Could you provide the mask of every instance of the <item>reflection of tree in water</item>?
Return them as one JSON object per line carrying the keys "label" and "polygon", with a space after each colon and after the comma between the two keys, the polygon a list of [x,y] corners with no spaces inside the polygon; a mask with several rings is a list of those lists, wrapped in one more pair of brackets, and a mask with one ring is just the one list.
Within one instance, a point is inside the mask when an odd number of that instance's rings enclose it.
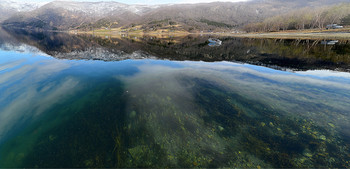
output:
{"label": "reflection of tree in water", "polygon": [[349,50],[350,45],[348,41],[340,41],[334,45],[324,45],[320,44],[321,40],[301,40],[269,39],[254,39],[244,41],[246,45],[250,45],[255,47],[259,54],[260,60],[258,61],[265,64],[276,65],[288,68],[304,70],[323,69],[327,69],[344,71],[348,71],[349,67],[350,59],[350,54],[345,51]]}
{"label": "reflection of tree in water", "polygon": [[65,33],[59,32],[38,31],[34,30],[16,29],[8,29],[4,28],[6,32],[10,34],[11,35],[13,39],[15,39],[19,42],[27,44],[36,47],[42,51],[50,55],[54,55],[56,52],[60,52],[65,53],[73,51],[71,50],[86,48],[90,47],[96,44],[89,42],[88,42]]}
{"label": "reflection of tree in water", "polygon": [[[321,45],[319,40],[295,40],[273,39],[255,39],[224,37],[219,37],[223,45],[212,48],[207,45],[209,36],[203,36],[193,35],[182,37],[165,36],[167,37],[146,36],[136,37],[131,35],[102,37],[90,35],[72,35],[64,33],[20,30],[5,30],[19,41],[35,46],[50,55],[62,57],[66,53],[77,52],[72,55],[68,55],[63,59],[79,59],[79,52],[85,52],[97,49],[107,51],[101,59],[98,55],[82,59],[99,59],[109,61],[125,59],[129,59],[131,57],[121,57],[125,54],[131,54],[137,51],[141,51],[145,54],[140,58],[147,58],[149,54],[158,57],[159,59],[205,61],[237,61],[260,65],[282,70],[286,68],[298,70],[331,69],[329,70],[349,71],[350,46],[348,41],[340,41],[334,45]],[[122,56],[119,58],[114,55],[108,58],[108,53],[115,54]]]}

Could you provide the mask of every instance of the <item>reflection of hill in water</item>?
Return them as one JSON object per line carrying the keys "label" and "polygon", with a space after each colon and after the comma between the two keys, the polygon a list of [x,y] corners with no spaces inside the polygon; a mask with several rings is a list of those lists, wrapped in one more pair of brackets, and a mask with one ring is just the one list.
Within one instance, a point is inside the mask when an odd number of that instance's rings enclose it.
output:
{"label": "reflection of hill in water", "polygon": [[335,45],[322,45],[320,40],[285,40],[263,39],[258,40],[251,40],[245,43],[254,46],[260,54],[258,61],[265,64],[277,65],[282,67],[286,67],[299,69],[303,70],[316,69],[327,69],[345,71],[349,71],[350,57],[350,46],[349,41],[340,41]]}
{"label": "reflection of hill in water", "polygon": [[[6,30],[6,32],[2,31],[0,34],[10,34],[15,41],[34,46],[46,53],[54,57],[62,59],[88,59],[110,61],[129,59],[158,58],[158,59],[204,61],[236,61],[270,67],[276,69],[308,70],[313,69],[326,69],[342,71],[350,71],[350,45],[348,41],[340,41],[335,45],[322,45],[320,41],[310,40],[291,40],[257,39],[247,39],[228,37],[219,37],[223,42],[221,46],[215,47],[208,46],[208,36],[199,36],[195,35],[184,37],[174,37],[160,38],[148,36],[141,37],[125,36],[101,37],[90,35],[72,35],[64,33],[20,30]],[[1,44],[5,41],[0,39]]]}

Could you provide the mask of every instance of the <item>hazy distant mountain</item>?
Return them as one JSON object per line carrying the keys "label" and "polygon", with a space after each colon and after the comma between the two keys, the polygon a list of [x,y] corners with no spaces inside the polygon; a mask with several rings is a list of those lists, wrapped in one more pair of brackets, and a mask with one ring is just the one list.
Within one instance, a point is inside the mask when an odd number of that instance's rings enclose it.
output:
{"label": "hazy distant mountain", "polygon": [[20,12],[24,12],[31,11],[40,7],[46,3],[37,3],[28,1],[22,2],[24,1],[3,0],[0,0],[0,22],[6,19],[16,13]]}
{"label": "hazy distant mountain", "polygon": [[[325,6],[342,2],[348,2],[348,0],[311,0],[307,1],[303,0],[254,0],[250,1],[237,3],[223,2],[192,4],[160,5],[151,6],[143,5],[130,5],[114,2],[81,2],[55,1],[42,6],[36,10],[37,6],[31,6],[28,3],[28,10],[18,10],[23,8],[15,8],[19,11],[24,11],[19,13],[13,12],[12,7],[7,10],[1,10],[1,13],[5,13],[4,16],[15,14],[3,22],[3,25],[19,27],[25,27],[49,29],[77,29],[93,27],[118,27],[130,25],[143,25],[143,27],[148,28],[155,24],[158,25],[165,21],[167,25],[171,22],[196,29],[212,29],[217,27],[230,28],[239,27],[248,23],[261,21],[267,17],[285,13],[291,10],[303,7],[314,7]],[[8,5],[1,6],[11,6],[9,2]]]}
{"label": "hazy distant mountain", "polygon": [[82,25],[87,24],[98,21],[102,19],[107,19],[111,22],[120,22],[122,23],[127,20],[133,20],[138,17],[148,12],[153,9],[159,6],[133,5],[128,5],[120,3],[109,1],[111,2],[77,2],[59,1],[55,1],[47,4],[35,10],[29,12],[25,12],[19,13],[13,16],[4,22],[6,24],[11,24],[20,27],[24,27],[26,26],[43,28],[52,29],[52,28],[65,29],[78,27]]}
{"label": "hazy distant mountain", "polygon": [[129,12],[133,13],[137,15],[141,15],[148,12],[153,9],[158,7],[158,6],[136,5],[129,5],[111,1],[105,2],[79,2],[59,1],[55,1],[53,2],[46,4],[48,5],[43,6],[43,8],[48,9],[62,9],[66,10],[70,12],[83,14],[88,15],[93,15],[90,17],[106,17],[107,15],[114,14],[118,14],[125,12]]}

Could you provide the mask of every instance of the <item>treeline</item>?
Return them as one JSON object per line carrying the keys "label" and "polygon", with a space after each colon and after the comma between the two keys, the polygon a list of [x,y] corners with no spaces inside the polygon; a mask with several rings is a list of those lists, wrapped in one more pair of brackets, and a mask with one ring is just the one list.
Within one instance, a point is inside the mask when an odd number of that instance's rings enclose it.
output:
{"label": "treeline", "polygon": [[206,19],[200,19],[199,22],[206,23],[208,25],[210,25],[218,27],[231,28],[235,26],[233,26],[225,23],[213,21]]}
{"label": "treeline", "polygon": [[326,28],[327,25],[331,24],[335,24],[350,25],[349,21],[350,15],[350,3],[343,3],[343,4],[327,7],[313,8],[307,7],[296,10],[277,16],[271,17],[266,19],[262,22],[254,23],[247,24],[244,28],[245,31],[250,32],[268,32],[286,30],[295,30],[312,29],[317,28],[322,29]]}

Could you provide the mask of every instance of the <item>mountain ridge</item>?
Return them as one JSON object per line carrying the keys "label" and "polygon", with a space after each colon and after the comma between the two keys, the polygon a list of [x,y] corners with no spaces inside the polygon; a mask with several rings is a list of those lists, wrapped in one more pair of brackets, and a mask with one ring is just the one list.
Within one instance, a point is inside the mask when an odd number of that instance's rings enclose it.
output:
{"label": "mountain ridge", "polygon": [[[1,25],[24,28],[34,28],[58,30],[63,30],[78,29],[89,30],[99,28],[132,28],[136,25],[140,25],[143,30],[153,30],[161,28],[165,26],[172,27],[175,29],[180,28],[188,31],[195,30],[206,30],[225,29],[230,30],[240,28],[250,23],[260,22],[267,18],[285,13],[303,7],[308,7],[313,8],[328,5],[336,4],[342,2],[347,2],[347,0],[336,0],[332,1],[320,0],[311,0],[306,2],[299,0],[292,1],[290,0],[285,1],[279,0],[253,0],[244,2],[215,2],[209,3],[187,4],[148,5],[130,5],[112,1],[90,2],[56,1],[51,2],[30,11],[18,12],[3,21]],[[176,28],[171,25],[177,25]]]}
{"label": "mountain ridge", "polygon": [[5,20],[9,17],[19,12],[26,12],[34,10],[39,8],[45,4],[46,3],[39,3],[24,1],[26,2],[7,0],[0,0],[0,22],[4,21]]}

